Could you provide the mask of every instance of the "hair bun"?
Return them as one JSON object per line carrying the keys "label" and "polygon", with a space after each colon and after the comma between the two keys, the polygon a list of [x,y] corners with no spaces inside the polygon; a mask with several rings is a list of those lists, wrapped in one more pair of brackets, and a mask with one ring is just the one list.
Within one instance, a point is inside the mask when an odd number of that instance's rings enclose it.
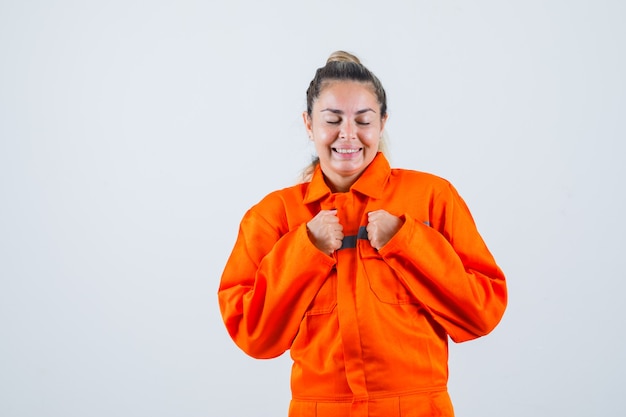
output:
{"label": "hair bun", "polygon": [[332,62],[353,62],[351,63],[361,64],[360,60],[354,55],[350,53],[343,51],[339,50],[341,51],[336,51],[331,54],[327,60],[326,64],[328,64]]}

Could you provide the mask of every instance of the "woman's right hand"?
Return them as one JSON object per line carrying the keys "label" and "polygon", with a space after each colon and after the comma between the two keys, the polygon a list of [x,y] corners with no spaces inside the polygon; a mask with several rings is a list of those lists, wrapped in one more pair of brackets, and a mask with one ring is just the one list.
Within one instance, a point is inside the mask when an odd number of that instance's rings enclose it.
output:
{"label": "woman's right hand", "polygon": [[341,247],[343,238],[343,228],[337,216],[337,209],[331,210],[322,210],[311,220],[307,224],[307,229],[309,237],[313,244],[320,250],[328,255],[332,255],[333,252]]}

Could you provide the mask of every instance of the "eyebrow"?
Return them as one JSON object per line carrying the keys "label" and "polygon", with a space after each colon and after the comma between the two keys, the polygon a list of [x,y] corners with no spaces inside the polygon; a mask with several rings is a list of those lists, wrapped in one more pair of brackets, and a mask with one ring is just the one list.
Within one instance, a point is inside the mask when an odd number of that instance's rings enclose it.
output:
{"label": "eyebrow", "polygon": [[[338,114],[341,115],[345,113],[343,111],[338,109],[327,108],[320,111],[321,112],[330,112],[334,114]],[[359,110],[355,113],[358,115],[370,112],[376,113],[376,111],[370,108],[364,108],[366,109]]]}

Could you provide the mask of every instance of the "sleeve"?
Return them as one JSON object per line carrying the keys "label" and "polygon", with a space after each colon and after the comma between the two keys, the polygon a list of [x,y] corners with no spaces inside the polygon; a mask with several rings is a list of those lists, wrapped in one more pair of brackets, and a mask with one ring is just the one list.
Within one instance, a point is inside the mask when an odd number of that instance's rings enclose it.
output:
{"label": "sleeve", "polygon": [[289,349],[306,311],[335,264],[335,260],[317,249],[309,240],[305,223],[282,235],[276,225],[268,221],[258,211],[250,210],[244,217],[241,223],[237,240],[223,272],[218,292],[219,305],[224,322],[231,337],[244,352],[255,358],[269,358],[278,356]]}
{"label": "sleeve", "polygon": [[478,232],[472,217],[466,205],[455,189],[451,185],[432,202],[431,226],[404,214],[404,224],[398,232],[379,252],[383,259],[396,273],[401,281],[431,315],[446,331],[455,342],[467,341],[487,334],[498,324],[504,313],[507,302],[507,292],[505,278]]}

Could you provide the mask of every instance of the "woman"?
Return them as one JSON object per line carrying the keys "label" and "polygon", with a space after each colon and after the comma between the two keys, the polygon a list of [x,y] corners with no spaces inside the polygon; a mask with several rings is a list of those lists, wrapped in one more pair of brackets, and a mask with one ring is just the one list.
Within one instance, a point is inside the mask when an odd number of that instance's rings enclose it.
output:
{"label": "woman", "polygon": [[310,181],[271,193],[247,212],[241,223],[238,238],[224,271],[219,290],[220,307],[228,332],[241,349],[255,358],[272,358],[290,350],[294,363],[291,376],[292,398],[289,417],[396,416],[454,416],[447,390],[447,337],[459,343],[488,334],[502,318],[507,298],[505,279],[479,234],[466,205],[451,184],[441,178],[421,172],[391,168],[380,148],[387,116],[386,95],[380,81],[351,54],[336,51],[317,72],[307,91],[307,109],[303,115],[305,127],[319,157],[310,169]]}

